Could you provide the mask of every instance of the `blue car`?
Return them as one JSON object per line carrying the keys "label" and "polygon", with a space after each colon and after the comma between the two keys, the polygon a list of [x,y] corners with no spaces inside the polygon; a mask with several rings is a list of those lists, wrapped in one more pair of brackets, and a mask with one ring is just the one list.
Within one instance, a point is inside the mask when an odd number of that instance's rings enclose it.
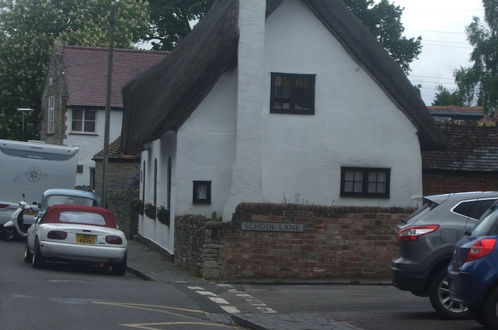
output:
{"label": "blue car", "polygon": [[459,242],[456,247],[454,253],[453,258],[448,267],[448,273],[450,284],[450,297],[457,302],[467,305],[473,317],[480,323],[492,329],[498,329],[498,208],[498,204],[495,204],[483,214],[475,228],[467,233]]}

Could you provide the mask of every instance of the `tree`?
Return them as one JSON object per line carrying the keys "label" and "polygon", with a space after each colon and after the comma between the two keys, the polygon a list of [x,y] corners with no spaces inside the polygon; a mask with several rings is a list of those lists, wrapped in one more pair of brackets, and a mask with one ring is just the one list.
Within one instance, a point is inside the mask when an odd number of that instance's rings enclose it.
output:
{"label": "tree", "polygon": [[407,38],[403,36],[404,28],[401,21],[401,17],[404,9],[386,0],[382,0],[376,4],[373,0],[344,0],[353,13],[361,20],[377,39],[382,46],[386,49],[391,56],[401,67],[406,74],[410,71],[410,65],[418,56],[421,52],[421,37],[413,38]]}
{"label": "tree", "polygon": [[[16,107],[29,107],[35,110],[26,117],[26,132],[28,138],[38,138],[38,122],[43,85],[54,40],[59,38],[63,43],[82,46],[108,47],[108,37],[110,0],[83,1],[79,0],[0,0],[0,138],[13,139],[19,138],[21,129],[20,116],[16,111]],[[133,0],[121,0],[118,4],[118,18],[116,24],[116,32],[115,47],[129,48],[146,34],[149,28],[147,4]]]}
{"label": "tree", "polygon": [[[407,74],[410,70],[409,65],[421,52],[421,37],[413,38],[407,38],[402,35],[404,28],[401,22],[402,8],[391,3],[387,0],[381,0],[378,4],[371,0],[345,0],[345,2],[352,11],[367,27],[377,38],[382,45]],[[145,38],[152,43],[154,49],[171,50],[191,31],[190,23],[203,17],[215,0],[150,0],[152,32]]]}
{"label": "tree", "polygon": [[438,85],[436,89],[436,93],[435,98],[432,104],[434,106],[447,106],[451,105],[458,106],[465,106],[465,105],[460,94],[458,90],[451,91],[441,85]]}
{"label": "tree", "polygon": [[471,104],[477,104],[483,106],[486,113],[491,114],[496,113],[498,102],[498,1],[494,0],[482,0],[485,12],[484,23],[478,17],[474,17],[471,23],[466,29],[468,41],[474,48],[471,54],[471,59],[472,65],[467,68],[460,67],[455,73],[455,78],[458,88],[458,92],[462,97],[464,102]]}
{"label": "tree", "polygon": [[201,19],[207,12],[215,0],[149,0],[150,10],[150,22],[152,26],[151,32],[145,39],[151,42],[154,49],[161,50],[172,50],[191,30],[191,23]]}

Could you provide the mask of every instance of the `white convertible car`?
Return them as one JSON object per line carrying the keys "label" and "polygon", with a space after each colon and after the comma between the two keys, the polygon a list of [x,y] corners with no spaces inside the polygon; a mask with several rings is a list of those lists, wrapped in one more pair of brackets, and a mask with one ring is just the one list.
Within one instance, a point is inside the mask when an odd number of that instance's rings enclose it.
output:
{"label": "white convertible car", "polygon": [[34,268],[42,268],[47,260],[55,260],[72,261],[103,264],[112,267],[112,272],[117,275],[122,275],[126,272],[127,258],[127,243],[125,235],[118,228],[112,212],[104,208],[78,205],[58,204],[49,207],[45,213],[29,228],[24,258],[26,262],[31,262]]}

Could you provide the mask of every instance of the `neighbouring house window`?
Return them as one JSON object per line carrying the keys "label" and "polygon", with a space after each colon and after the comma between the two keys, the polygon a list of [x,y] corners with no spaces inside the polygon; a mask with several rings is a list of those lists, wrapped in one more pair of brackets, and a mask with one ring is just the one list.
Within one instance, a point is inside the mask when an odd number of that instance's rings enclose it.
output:
{"label": "neighbouring house window", "polygon": [[307,74],[299,74],[271,73],[271,98],[270,113],[296,114],[314,114],[315,92],[315,75]]}
{"label": "neighbouring house window", "polygon": [[47,133],[50,134],[54,133],[54,128],[55,108],[55,96],[50,96],[48,97],[47,118]]}
{"label": "neighbouring house window", "polygon": [[193,181],[193,204],[211,204],[211,181]]}
{"label": "neighbouring house window", "polygon": [[95,133],[95,128],[96,110],[82,109],[72,109],[72,126],[71,131],[75,132]]}
{"label": "neighbouring house window", "polygon": [[346,197],[361,197],[384,198],[389,198],[390,188],[390,169],[384,168],[373,168],[351,167],[341,167],[341,196]]}
{"label": "neighbouring house window", "polygon": [[75,172],[79,173],[83,173],[84,165],[82,164],[77,164],[77,171]]}

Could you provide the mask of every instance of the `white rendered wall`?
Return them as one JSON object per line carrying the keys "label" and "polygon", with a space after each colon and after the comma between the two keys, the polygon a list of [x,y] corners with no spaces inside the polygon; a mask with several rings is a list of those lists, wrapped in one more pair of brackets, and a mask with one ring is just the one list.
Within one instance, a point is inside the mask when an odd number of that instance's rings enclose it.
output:
{"label": "white rendered wall", "polygon": [[[90,185],[90,167],[95,167],[95,162],[92,160],[93,156],[104,148],[105,118],[105,110],[97,110],[96,114],[95,133],[88,134],[77,132],[75,134],[71,134],[72,110],[68,108],[66,118],[66,135],[63,144],[68,145],[81,147],[78,156],[78,164],[83,164],[83,173],[78,173],[76,179],[76,185]],[[111,110],[110,119],[110,139],[109,143],[111,143],[121,134],[122,118],[122,110]]]}
{"label": "white rendered wall", "polygon": [[[264,105],[259,120],[263,124],[262,135],[262,152],[264,199],[269,202],[309,203],[323,205],[412,206],[411,196],[422,194],[421,152],[416,130],[408,118],[395,106],[381,89],[349,55],[335,38],[321,23],[301,0],[287,0],[267,19],[266,36]],[[269,114],[270,94],[270,72],[316,74],[315,116]],[[389,199],[340,198],[340,166],[375,167],[391,168],[391,190]]]}
{"label": "white rendered wall", "polygon": [[[175,214],[180,215],[189,214],[211,216],[213,211],[221,215],[230,190],[232,166],[234,162],[235,152],[235,119],[237,80],[237,71],[224,73],[219,80],[198,107],[181,127],[178,132],[178,153],[176,161],[176,169],[174,202],[176,207]],[[193,204],[193,181],[211,181],[211,197],[212,203],[209,205]]]}
{"label": "white rendered wall", "polygon": [[141,167],[140,196],[143,197],[143,166],[144,160],[146,165],[145,172],[145,201],[153,204],[154,198],[154,159],[157,159],[157,188],[156,207],[162,206],[167,207],[167,171],[168,157],[172,158],[172,195],[170,215],[170,226],[163,224],[156,219],[151,219],[146,216],[139,216],[139,223],[138,230],[139,234],[147,238],[163,248],[171,254],[174,254],[174,217],[175,207],[174,203],[175,175],[176,133],[171,132],[147,146],[147,150],[142,152],[141,157]]}

